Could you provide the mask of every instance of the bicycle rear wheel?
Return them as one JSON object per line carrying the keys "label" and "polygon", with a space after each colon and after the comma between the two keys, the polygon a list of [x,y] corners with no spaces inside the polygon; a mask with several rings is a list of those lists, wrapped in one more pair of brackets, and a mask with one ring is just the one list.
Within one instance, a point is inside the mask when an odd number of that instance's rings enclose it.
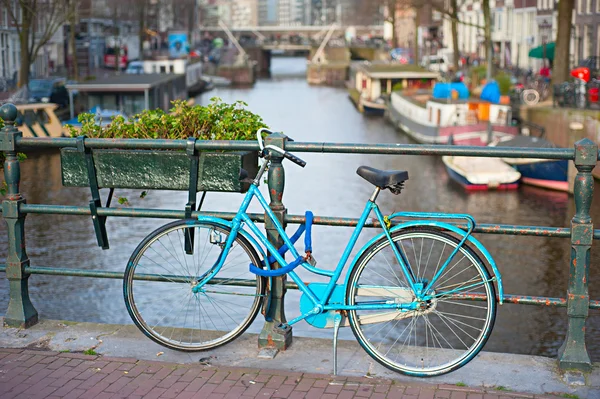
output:
{"label": "bicycle rear wheel", "polygon": [[[376,360],[389,369],[413,376],[428,377],[447,373],[461,367],[473,358],[483,347],[491,332],[495,321],[496,307],[495,289],[488,272],[478,255],[464,243],[432,288],[427,286],[460,241],[456,237],[433,228],[419,227],[399,231],[392,234],[393,242],[405,256],[415,280],[433,292],[434,299],[419,304],[418,310],[411,311],[389,310],[354,310],[349,312],[350,325],[361,346]],[[360,258],[353,269],[347,287],[347,300],[349,305],[372,303],[407,303],[418,302],[396,259],[388,239],[384,237],[372,245]]]}
{"label": "bicycle rear wheel", "polygon": [[[145,238],[131,255],[124,276],[124,296],[127,309],[134,322],[143,333],[157,343],[176,350],[190,351],[211,349],[231,341],[236,338],[246,330],[258,314],[265,289],[264,279],[249,272],[249,263],[260,265],[260,259],[251,245],[243,236],[237,235],[228,254],[222,254],[222,249],[230,233],[229,227],[195,220],[173,222],[161,227]],[[220,256],[226,256],[225,262],[216,275],[209,279],[212,274]],[[209,280],[196,294],[192,288],[202,282]],[[186,250],[186,236],[193,245],[193,251]]]}

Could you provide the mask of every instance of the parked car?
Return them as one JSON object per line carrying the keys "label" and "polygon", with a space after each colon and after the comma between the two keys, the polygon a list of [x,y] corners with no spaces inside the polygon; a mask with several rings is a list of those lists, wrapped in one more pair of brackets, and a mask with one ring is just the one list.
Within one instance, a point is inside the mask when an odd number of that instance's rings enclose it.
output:
{"label": "parked car", "polygon": [[449,61],[447,56],[443,55],[433,55],[429,56],[422,56],[421,66],[428,69],[433,72],[447,73],[449,69]]}
{"label": "parked car", "polygon": [[139,61],[133,61],[128,64],[128,65],[125,71],[126,74],[144,74],[144,70],[143,63]]}
{"label": "parked car", "polygon": [[38,102],[47,103],[53,103],[57,104],[61,107],[67,107],[69,104],[69,97],[68,92],[65,86],[67,80],[60,78],[51,78],[47,79],[34,79],[29,81],[28,88],[29,102],[32,103]]}

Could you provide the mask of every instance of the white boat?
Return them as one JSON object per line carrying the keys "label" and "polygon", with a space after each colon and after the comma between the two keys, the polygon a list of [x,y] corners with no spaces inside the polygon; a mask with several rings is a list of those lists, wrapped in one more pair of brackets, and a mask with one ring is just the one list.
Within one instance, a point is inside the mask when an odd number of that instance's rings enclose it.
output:
{"label": "white boat", "polygon": [[418,142],[432,144],[445,144],[452,143],[458,145],[482,146],[516,136],[520,133],[518,127],[512,125],[512,111],[510,105],[488,103],[477,99],[461,100],[445,100],[432,98],[430,91],[421,91],[411,92],[404,91],[391,93],[387,112],[387,116],[392,123]]}
{"label": "white boat", "polygon": [[384,115],[387,106],[384,98],[391,95],[393,87],[399,84],[406,88],[431,88],[438,79],[440,74],[434,72],[430,72],[418,66],[398,63],[396,62],[375,62],[361,61],[351,63],[349,75],[349,80],[346,84],[350,97],[360,112],[373,115]]}
{"label": "white boat", "polygon": [[442,159],[451,178],[460,184],[468,191],[494,190],[502,190],[517,189],[521,174],[498,158],[471,157],[457,156],[443,156]]}

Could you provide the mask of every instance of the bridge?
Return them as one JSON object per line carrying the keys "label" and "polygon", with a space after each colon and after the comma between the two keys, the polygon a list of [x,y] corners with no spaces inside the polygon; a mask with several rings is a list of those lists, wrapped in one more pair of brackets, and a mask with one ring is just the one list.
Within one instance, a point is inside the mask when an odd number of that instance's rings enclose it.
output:
{"label": "bridge", "polygon": [[[231,32],[236,33],[252,33],[256,32],[267,33],[314,33],[325,32],[330,29],[331,25],[294,25],[278,26],[252,26],[228,27]],[[357,34],[363,34],[367,33],[372,34],[383,34],[383,25],[367,25],[365,26],[336,26],[332,29],[337,32],[344,32],[349,28],[354,28]],[[199,31],[206,32],[219,32],[224,30],[221,26],[208,26],[206,27],[201,27]]]}
{"label": "bridge", "polygon": [[270,50],[291,51],[309,51],[316,46],[309,44],[302,44],[280,43],[270,43],[268,44],[264,44],[261,46],[263,50]]}

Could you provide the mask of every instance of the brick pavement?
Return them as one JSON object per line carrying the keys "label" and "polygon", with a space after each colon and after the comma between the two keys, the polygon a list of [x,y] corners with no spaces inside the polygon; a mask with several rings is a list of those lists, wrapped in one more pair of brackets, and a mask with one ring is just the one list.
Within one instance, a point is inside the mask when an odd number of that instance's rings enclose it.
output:
{"label": "brick pavement", "polygon": [[426,380],[415,382],[403,382],[379,378],[334,376],[276,370],[214,366],[197,364],[180,364],[157,361],[147,361],[135,359],[85,355],[80,353],[63,353],[33,350],[0,348],[0,399],[20,398],[147,398],[186,399],[191,398],[214,399],[286,398],[293,399],[350,399],[354,398],[391,399],[409,398],[414,399],[480,399],[559,398],[555,396],[524,394],[490,388],[485,389],[448,385],[428,384]]}

